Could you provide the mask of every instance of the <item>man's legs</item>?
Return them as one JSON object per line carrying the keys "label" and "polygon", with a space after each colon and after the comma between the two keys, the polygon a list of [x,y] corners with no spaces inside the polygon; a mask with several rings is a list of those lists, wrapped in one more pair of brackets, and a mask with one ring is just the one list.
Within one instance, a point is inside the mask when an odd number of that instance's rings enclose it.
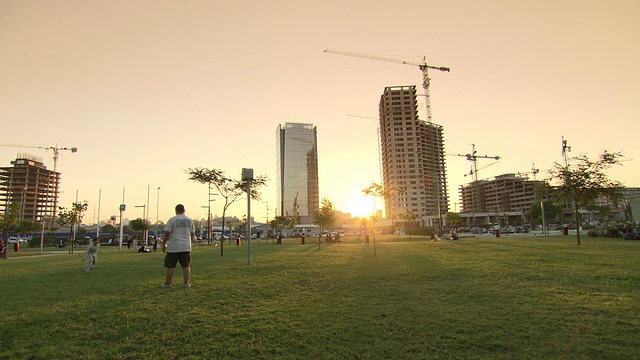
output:
{"label": "man's legs", "polygon": [[166,277],[165,284],[167,285],[171,285],[172,279],[174,274],[175,268],[168,268],[167,266],[166,271]]}
{"label": "man's legs", "polygon": [[187,266],[182,268],[183,274],[184,285],[190,285],[190,266]]}

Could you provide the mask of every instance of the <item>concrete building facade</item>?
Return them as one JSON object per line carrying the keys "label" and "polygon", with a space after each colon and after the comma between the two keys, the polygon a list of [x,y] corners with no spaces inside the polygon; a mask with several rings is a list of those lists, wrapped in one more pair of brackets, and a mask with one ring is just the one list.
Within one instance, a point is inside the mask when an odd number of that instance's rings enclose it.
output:
{"label": "concrete building facade", "polygon": [[508,212],[519,212],[528,210],[531,205],[535,200],[535,188],[542,182],[538,181],[530,180],[526,174],[516,174],[510,173],[497,176],[490,180],[479,180],[460,187],[459,191],[462,204],[462,213],[485,213]]}
{"label": "concrete building facade", "polygon": [[441,215],[448,212],[448,206],[443,127],[434,123],[427,122],[419,119],[416,86],[395,86],[385,88],[379,103],[379,114],[383,184],[386,191],[391,191],[394,195],[385,200],[385,214],[387,218],[394,217],[398,219],[400,214],[411,212],[416,215],[420,226],[436,226],[440,223]]}
{"label": "concrete building facade", "polygon": [[297,219],[297,224],[313,224],[313,214],[317,212],[319,207],[318,161],[317,150],[317,129],[313,124],[305,123],[286,123],[282,125],[278,125],[276,133],[277,159],[277,214],[281,216],[292,216]]}
{"label": "concrete building facade", "polygon": [[40,221],[45,216],[51,219],[55,218],[59,192],[60,173],[49,170],[44,165],[42,159],[28,154],[18,154],[17,159],[10,163],[14,166],[6,167],[0,167],[0,205],[6,211],[10,203],[16,203],[20,205],[21,209],[19,217],[19,221],[28,221],[33,222]]}

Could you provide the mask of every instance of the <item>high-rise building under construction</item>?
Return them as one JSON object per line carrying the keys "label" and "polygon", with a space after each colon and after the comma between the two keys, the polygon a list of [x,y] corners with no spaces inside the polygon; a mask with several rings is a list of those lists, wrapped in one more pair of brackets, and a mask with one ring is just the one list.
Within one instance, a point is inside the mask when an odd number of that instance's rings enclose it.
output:
{"label": "high-rise building under construction", "polygon": [[0,206],[6,210],[12,202],[19,205],[21,210],[17,220],[33,222],[40,221],[46,217],[52,220],[55,216],[59,191],[60,173],[49,170],[45,167],[41,158],[26,154],[18,154],[17,158],[10,163],[14,166],[6,167],[0,167]]}
{"label": "high-rise building under construction", "polygon": [[420,226],[437,226],[441,224],[442,214],[448,213],[448,205],[443,127],[434,123],[419,119],[416,86],[395,86],[385,88],[380,100],[379,108],[382,172],[385,191],[394,194],[385,199],[385,210],[387,218],[393,217],[397,222],[401,214],[414,213]]}

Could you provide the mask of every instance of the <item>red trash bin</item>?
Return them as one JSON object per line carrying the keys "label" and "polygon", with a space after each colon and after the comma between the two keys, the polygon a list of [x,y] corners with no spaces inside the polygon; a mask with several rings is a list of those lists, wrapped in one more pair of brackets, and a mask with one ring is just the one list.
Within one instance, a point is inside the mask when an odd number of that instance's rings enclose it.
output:
{"label": "red trash bin", "polygon": [[303,235],[301,238],[301,245],[305,245],[305,238]]}
{"label": "red trash bin", "polygon": [[19,243],[17,242],[15,243],[14,244],[14,252],[19,252]]}
{"label": "red trash bin", "polygon": [[564,226],[563,229],[563,235],[567,236],[568,234],[568,226]]}
{"label": "red trash bin", "polygon": [[236,242],[237,246],[240,246],[240,239],[239,235],[236,239]]}
{"label": "red trash bin", "polygon": [[500,236],[500,229],[496,229],[496,238],[499,238]]}

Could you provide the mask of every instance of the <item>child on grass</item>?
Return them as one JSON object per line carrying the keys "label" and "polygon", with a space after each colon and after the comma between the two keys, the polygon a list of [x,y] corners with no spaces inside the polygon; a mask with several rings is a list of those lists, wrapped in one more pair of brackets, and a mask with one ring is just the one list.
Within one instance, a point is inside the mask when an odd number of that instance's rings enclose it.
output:
{"label": "child on grass", "polygon": [[89,272],[90,270],[96,262],[98,250],[99,250],[100,242],[98,238],[93,239],[93,243],[89,245],[86,252],[83,256],[83,259],[87,260],[87,264],[85,267],[85,272]]}

